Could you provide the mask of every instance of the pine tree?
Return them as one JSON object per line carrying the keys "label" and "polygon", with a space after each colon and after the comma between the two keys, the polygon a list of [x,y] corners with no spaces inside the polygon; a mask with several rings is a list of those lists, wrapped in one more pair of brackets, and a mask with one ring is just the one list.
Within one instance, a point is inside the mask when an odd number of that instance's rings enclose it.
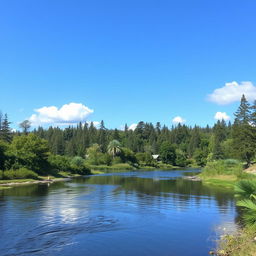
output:
{"label": "pine tree", "polygon": [[255,149],[254,132],[250,123],[251,122],[250,107],[250,106],[246,99],[244,95],[243,95],[241,99],[240,105],[238,109],[235,114],[235,121],[233,127],[232,135],[233,139],[233,145],[234,153],[242,160],[246,161],[247,166],[249,166],[253,157],[254,157],[255,153]]}
{"label": "pine tree", "polygon": [[251,114],[250,119],[251,123],[255,128],[256,126],[256,100],[255,100],[252,105],[251,108]]}
{"label": "pine tree", "polygon": [[11,137],[12,139],[11,135],[10,122],[9,123],[7,114],[5,114],[2,122],[1,123],[1,127],[0,138],[5,141],[9,143],[10,141],[11,143]]}
{"label": "pine tree", "polygon": [[106,152],[107,148],[107,137],[105,125],[104,126],[104,121],[102,120],[100,124],[100,126],[98,138],[98,142],[101,146],[102,150],[102,152]]}
{"label": "pine tree", "polygon": [[213,130],[214,134],[213,147],[213,158],[216,159],[223,159],[224,157],[224,153],[222,149],[221,144],[226,138],[226,124],[224,120],[220,121],[218,121],[216,125],[215,123]]}
{"label": "pine tree", "polygon": [[239,108],[238,109],[234,115],[235,115],[235,122],[241,124],[248,124],[248,123],[250,120],[250,106],[245,96],[246,95],[242,95],[242,96]]}

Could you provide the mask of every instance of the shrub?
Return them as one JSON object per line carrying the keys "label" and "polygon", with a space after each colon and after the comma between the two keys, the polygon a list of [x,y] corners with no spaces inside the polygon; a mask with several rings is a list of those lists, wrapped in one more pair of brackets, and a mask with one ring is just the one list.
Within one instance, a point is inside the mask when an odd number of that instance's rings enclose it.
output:
{"label": "shrub", "polygon": [[48,161],[50,165],[53,170],[58,172],[63,171],[69,171],[70,167],[70,159],[68,157],[57,155],[53,155],[51,154],[48,159]]}
{"label": "shrub", "polygon": [[83,175],[90,174],[90,170],[85,164],[85,160],[81,157],[77,156],[73,158],[72,159],[70,163],[70,170],[72,173],[79,174]]}
{"label": "shrub", "polygon": [[122,163],[122,159],[119,157],[114,157],[113,162],[113,164],[121,164]]}
{"label": "shrub", "polygon": [[138,161],[141,166],[157,166],[157,162],[155,161],[150,153],[144,152],[145,153],[140,152],[136,154],[137,161]]}
{"label": "shrub", "polygon": [[1,171],[0,174],[1,179],[9,180],[14,179],[38,179],[38,175],[34,172],[28,169],[23,167],[24,168],[16,169],[18,170],[13,170]]}
{"label": "shrub", "polygon": [[137,162],[137,158],[135,156],[134,152],[131,150],[127,148],[124,148],[123,146],[120,156],[121,158],[124,163],[127,162],[134,164],[138,163]]}
{"label": "shrub", "polygon": [[221,160],[209,162],[207,164],[203,170],[202,175],[205,176],[227,175],[233,175],[238,176],[242,175],[242,163],[238,161],[229,159],[230,160]]}
{"label": "shrub", "polygon": [[105,165],[105,164],[109,166],[110,164],[111,166],[112,161],[112,157],[108,154],[104,153],[100,153],[99,158],[99,164],[101,165]]}

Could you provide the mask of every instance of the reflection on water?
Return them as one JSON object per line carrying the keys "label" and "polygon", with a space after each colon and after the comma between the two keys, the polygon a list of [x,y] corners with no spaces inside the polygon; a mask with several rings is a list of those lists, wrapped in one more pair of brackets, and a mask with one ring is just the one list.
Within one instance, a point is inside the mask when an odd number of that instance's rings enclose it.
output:
{"label": "reflection on water", "polygon": [[68,182],[60,182],[49,185],[36,185],[22,186],[0,191],[0,247],[1,255],[7,256],[20,255],[88,255],[92,256],[117,255],[182,255],[186,256],[201,255],[207,255],[209,250],[215,246],[215,241],[224,230],[231,230],[235,227],[234,223],[236,212],[232,191],[214,187],[204,186],[199,182],[182,179],[181,175],[188,175],[189,171],[152,171],[144,172],[134,172],[100,175],[74,179]]}

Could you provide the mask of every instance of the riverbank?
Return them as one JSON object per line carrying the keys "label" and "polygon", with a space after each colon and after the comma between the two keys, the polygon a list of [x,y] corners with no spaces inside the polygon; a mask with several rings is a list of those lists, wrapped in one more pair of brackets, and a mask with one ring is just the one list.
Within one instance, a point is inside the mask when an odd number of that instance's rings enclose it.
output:
{"label": "riverbank", "polygon": [[0,190],[10,188],[13,186],[21,185],[40,184],[44,184],[51,183],[55,182],[66,181],[73,177],[76,177],[81,176],[81,175],[69,173],[70,172],[61,172],[56,176],[51,176],[53,175],[45,176],[39,176],[38,179],[18,179],[4,180],[0,180]]}
{"label": "riverbank", "polygon": [[[157,167],[149,166],[134,167],[127,163],[120,163],[122,164],[117,164],[109,166],[105,165],[90,165],[89,167],[91,171],[91,174],[94,175],[108,173],[120,172],[144,170],[149,171],[157,169],[166,170],[176,170],[181,169],[181,167],[160,163]],[[68,172],[62,172],[64,171],[60,172],[55,176],[52,175],[48,176],[39,176],[38,179],[16,179],[4,180],[0,180],[0,190],[3,189],[9,188],[12,186],[20,185],[37,184],[51,183],[60,181],[64,181],[74,177],[84,176],[83,175],[75,174]]]}
{"label": "riverbank", "polygon": [[216,252],[215,255],[220,256],[255,256],[256,254],[256,234],[255,230],[251,229],[245,228],[244,229],[240,229],[236,234],[232,235],[226,235],[221,239],[219,243],[219,247]]}
{"label": "riverbank", "polygon": [[[246,169],[242,169],[242,163],[238,164],[222,161],[217,161],[212,163],[208,164],[199,176],[204,184],[213,186],[213,185],[227,188],[234,189],[237,183],[241,180],[248,180],[256,179],[256,164],[253,165]],[[218,247],[215,252],[211,253],[214,255],[223,256],[256,256],[256,232],[255,228],[240,227],[237,232],[233,235],[227,235],[221,238],[219,242]]]}
{"label": "riverbank", "polygon": [[119,163],[121,164],[105,165],[92,165],[88,166],[90,169],[92,174],[99,174],[115,172],[135,171],[140,170],[154,170],[158,169],[165,170],[177,170],[185,167],[174,166],[169,164],[158,163],[156,166],[134,166],[127,163]]}

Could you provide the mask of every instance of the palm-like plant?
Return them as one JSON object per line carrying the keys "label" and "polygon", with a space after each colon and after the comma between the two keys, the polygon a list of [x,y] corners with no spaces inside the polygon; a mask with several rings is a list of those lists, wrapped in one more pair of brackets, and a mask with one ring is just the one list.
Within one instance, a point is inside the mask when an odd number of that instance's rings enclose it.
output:
{"label": "palm-like plant", "polygon": [[246,224],[255,228],[256,228],[256,205],[255,201],[253,201],[249,199],[245,199],[237,202],[237,206],[244,207],[245,209],[245,210],[242,216]]}
{"label": "palm-like plant", "polygon": [[121,150],[121,146],[120,142],[116,140],[112,140],[109,144],[107,149],[109,154],[111,154],[113,157],[113,159],[116,155],[120,154]]}
{"label": "palm-like plant", "polygon": [[237,206],[244,207],[243,219],[244,219],[246,224],[250,226],[256,227],[256,180],[241,180],[236,186],[235,188],[236,196],[240,198],[241,200],[237,202]]}
{"label": "palm-like plant", "polygon": [[235,192],[237,197],[247,199],[252,199],[256,200],[256,180],[242,180],[238,182],[235,188]]}

